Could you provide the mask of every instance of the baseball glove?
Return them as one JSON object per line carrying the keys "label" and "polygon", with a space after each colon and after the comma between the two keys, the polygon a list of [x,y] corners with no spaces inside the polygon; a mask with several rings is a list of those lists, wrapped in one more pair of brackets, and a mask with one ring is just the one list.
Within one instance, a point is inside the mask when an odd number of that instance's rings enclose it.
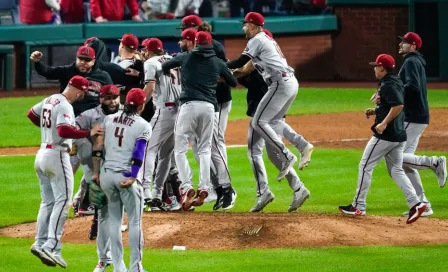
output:
{"label": "baseball glove", "polygon": [[89,181],[89,192],[88,197],[89,195],[89,200],[90,204],[100,209],[107,205],[107,199],[104,193],[99,185],[93,181]]}
{"label": "baseball glove", "polygon": [[75,143],[74,144],[73,142],[72,147],[69,154],[71,155],[69,156],[73,156],[77,155],[77,147]]}

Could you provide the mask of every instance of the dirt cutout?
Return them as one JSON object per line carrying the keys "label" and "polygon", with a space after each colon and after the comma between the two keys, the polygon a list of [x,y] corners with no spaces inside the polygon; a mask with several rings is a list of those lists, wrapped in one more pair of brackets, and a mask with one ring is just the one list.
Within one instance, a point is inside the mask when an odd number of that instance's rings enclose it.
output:
{"label": "dirt cutout", "polygon": [[[367,216],[358,218],[339,215],[327,215],[295,213],[291,214],[269,213],[256,214],[240,213],[216,213],[144,213],[143,223],[146,248],[171,249],[175,246],[184,246],[188,249],[209,250],[228,250],[256,248],[264,249],[273,248],[288,248],[334,246],[392,245],[439,244],[448,243],[448,220],[424,218],[408,226],[404,217]],[[92,217],[78,218],[66,221],[63,243],[96,244],[88,239],[88,231],[90,227]],[[35,223],[31,223],[0,229],[0,235],[4,235],[32,239],[35,234]],[[261,228],[257,236],[243,233],[245,229],[256,229]],[[128,233],[124,232],[123,237],[127,246]]]}

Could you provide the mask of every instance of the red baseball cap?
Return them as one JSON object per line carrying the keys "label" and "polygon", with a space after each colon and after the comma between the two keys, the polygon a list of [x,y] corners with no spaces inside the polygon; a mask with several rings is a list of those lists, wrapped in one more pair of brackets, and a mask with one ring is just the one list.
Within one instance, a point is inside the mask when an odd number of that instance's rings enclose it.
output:
{"label": "red baseball cap", "polygon": [[403,37],[399,36],[397,37],[403,41],[412,45],[416,45],[416,48],[419,49],[420,49],[422,45],[422,41],[420,36],[416,33],[412,32],[407,32]]}
{"label": "red baseball cap", "polygon": [[197,33],[199,33],[194,29],[191,28],[183,30],[181,34],[180,39],[183,39],[194,42],[196,38]]}
{"label": "red baseball cap", "polygon": [[146,102],[146,94],[142,89],[138,88],[132,88],[128,93],[126,97],[126,104],[139,106],[145,104]]}
{"label": "red baseball cap", "polygon": [[267,35],[271,38],[273,39],[273,34],[268,30],[264,28],[263,30],[265,33]]}
{"label": "red baseball cap", "polygon": [[395,66],[395,62],[394,58],[390,55],[386,54],[380,54],[376,59],[376,60],[377,61],[368,63],[373,66],[382,66],[385,68],[389,69],[393,69]]}
{"label": "red baseball cap", "polygon": [[82,58],[88,59],[92,60],[95,59],[95,50],[92,48],[88,46],[82,46],[78,49],[77,53],[77,57]]}
{"label": "red baseball cap", "polygon": [[184,29],[193,27],[200,26],[202,23],[202,21],[200,17],[196,15],[188,15],[183,18],[180,27],[180,29]]}
{"label": "red baseball cap", "polygon": [[108,84],[101,87],[100,91],[100,95],[101,97],[110,96],[119,96],[119,90],[116,86],[112,84]]}
{"label": "red baseball cap", "polygon": [[149,51],[154,52],[163,52],[163,44],[161,40],[157,38],[151,38],[144,40],[145,41],[141,44]]}
{"label": "red baseball cap", "polygon": [[119,39],[123,45],[133,50],[136,50],[138,47],[139,43],[138,39],[135,35],[131,34],[124,34],[121,39]]}
{"label": "red baseball cap", "polygon": [[252,23],[258,26],[264,26],[264,18],[260,13],[254,12],[249,12],[245,17],[244,21],[241,22],[246,23]]}
{"label": "red baseball cap", "polygon": [[196,38],[196,43],[200,45],[208,45],[212,43],[212,37],[210,33],[205,31],[201,31],[197,33]]}
{"label": "red baseball cap", "polygon": [[89,88],[89,81],[85,78],[81,76],[77,75],[75,76],[74,76],[69,80],[68,84],[75,88],[84,92],[87,93]]}
{"label": "red baseball cap", "polygon": [[96,37],[91,37],[87,39],[84,44],[86,46],[88,46],[95,41],[100,40]]}

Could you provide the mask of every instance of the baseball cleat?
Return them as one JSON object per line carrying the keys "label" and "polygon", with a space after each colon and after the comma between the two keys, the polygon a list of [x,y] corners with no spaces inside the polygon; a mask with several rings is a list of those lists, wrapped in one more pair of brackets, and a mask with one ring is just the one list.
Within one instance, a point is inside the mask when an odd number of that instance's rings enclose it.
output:
{"label": "baseball cleat", "polygon": [[426,208],[426,204],[422,202],[420,202],[411,208],[409,212],[408,218],[406,222],[408,224],[410,224],[416,221],[420,218],[422,214],[425,210]]}
{"label": "baseball cleat", "polygon": [[217,192],[212,188],[210,188],[208,192],[208,196],[207,197],[204,201],[206,203],[217,201],[218,195],[217,197]]}
{"label": "baseball cleat", "polygon": [[277,181],[281,181],[288,173],[293,166],[297,161],[297,157],[294,155],[292,155],[292,158],[286,161],[282,162],[282,167],[280,172],[277,178]]}
{"label": "baseball cleat", "polygon": [[215,203],[213,207],[213,211],[217,211],[218,210],[222,207],[223,203],[223,194],[224,188],[223,190],[222,186],[220,186],[215,189],[217,196],[216,202]]}
{"label": "baseball cleat", "polygon": [[298,170],[302,170],[306,167],[307,167],[311,160],[311,156],[314,149],[314,147],[313,145],[309,143],[304,149],[301,153],[301,157]]}
{"label": "baseball cleat", "polygon": [[176,196],[172,196],[171,198],[170,196],[171,202],[171,204],[167,205],[167,211],[171,211],[175,212],[176,211],[180,211],[182,208],[181,204],[178,202]]}
{"label": "baseball cleat", "polygon": [[189,188],[183,193],[182,198],[182,209],[185,211],[189,211],[192,206],[192,202],[195,195],[195,191],[193,188]]}
{"label": "baseball cleat", "polygon": [[[427,206],[423,212],[422,211],[421,217],[427,217],[433,215],[434,213],[431,207]],[[403,216],[404,216],[408,217],[409,215],[409,211],[405,212],[404,211]]]}
{"label": "baseball cleat", "polygon": [[443,188],[445,185],[447,181],[447,170],[446,157],[444,156],[442,156],[438,158],[436,163],[432,165],[435,167],[431,169],[435,172],[435,173],[437,177],[440,188]]}
{"label": "baseball cleat", "polygon": [[58,254],[55,253],[45,249],[42,249],[43,253],[44,253],[57,264],[63,268],[66,268],[67,266],[67,264],[60,253]]}
{"label": "baseball cleat", "polygon": [[339,206],[338,208],[341,213],[349,215],[361,216],[365,216],[366,215],[366,211],[362,210],[360,210],[354,207],[350,204],[351,205],[343,206]]}
{"label": "baseball cleat", "polygon": [[224,210],[228,210],[234,207],[237,195],[236,191],[231,187],[230,187],[223,189],[222,205],[222,209]]}
{"label": "baseball cleat", "polygon": [[258,212],[262,211],[265,207],[266,206],[273,201],[275,196],[274,195],[269,189],[267,189],[264,194],[261,195],[257,197],[257,202],[255,206],[251,208],[250,212]]}
{"label": "baseball cleat", "polygon": [[93,205],[89,205],[86,209],[82,208],[79,208],[78,211],[78,216],[87,216],[94,215],[95,211],[95,209]]}
{"label": "baseball cleat", "polygon": [[38,246],[34,245],[32,245],[30,250],[32,254],[39,258],[43,264],[47,265],[48,266],[55,267],[56,265],[56,263],[43,252]]}
{"label": "baseball cleat", "polygon": [[204,202],[208,195],[208,190],[206,189],[199,189],[195,198],[191,204],[191,205],[195,207],[202,206]]}
{"label": "baseball cleat", "polygon": [[126,223],[125,225],[121,225],[121,232],[126,232],[128,230],[128,226]]}
{"label": "baseball cleat", "polygon": [[306,188],[303,186],[293,193],[293,200],[289,208],[288,207],[288,212],[293,212],[300,208],[303,204],[310,196],[310,191]]}
{"label": "baseball cleat", "polygon": [[99,262],[95,268],[93,272],[102,272],[106,271],[106,268],[111,265],[113,264],[111,263]]}

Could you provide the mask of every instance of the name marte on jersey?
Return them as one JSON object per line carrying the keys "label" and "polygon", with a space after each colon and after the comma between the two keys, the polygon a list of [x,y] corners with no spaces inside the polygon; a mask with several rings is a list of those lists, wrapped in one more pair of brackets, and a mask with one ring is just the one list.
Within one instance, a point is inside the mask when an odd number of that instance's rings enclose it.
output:
{"label": "name marte on jersey", "polygon": [[117,123],[129,126],[133,126],[132,125],[135,121],[135,120],[126,116],[122,117],[124,116],[121,115],[119,116],[114,117],[113,122],[113,123]]}

